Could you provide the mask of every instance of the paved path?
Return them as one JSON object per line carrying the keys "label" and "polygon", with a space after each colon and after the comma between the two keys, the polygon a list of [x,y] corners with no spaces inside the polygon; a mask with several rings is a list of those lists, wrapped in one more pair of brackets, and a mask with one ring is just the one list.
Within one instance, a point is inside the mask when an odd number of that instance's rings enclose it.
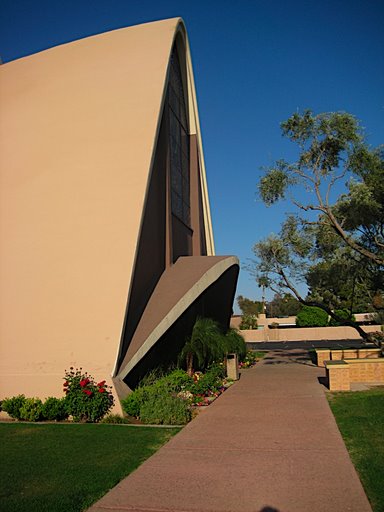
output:
{"label": "paved path", "polygon": [[92,507],[90,512],[293,512],[370,512],[371,508],[346,450],[326,400],[323,388],[317,378],[324,375],[324,371],[312,366],[303,350],[271,351],[263,363],[242,373],[241,379],[160,450]]}

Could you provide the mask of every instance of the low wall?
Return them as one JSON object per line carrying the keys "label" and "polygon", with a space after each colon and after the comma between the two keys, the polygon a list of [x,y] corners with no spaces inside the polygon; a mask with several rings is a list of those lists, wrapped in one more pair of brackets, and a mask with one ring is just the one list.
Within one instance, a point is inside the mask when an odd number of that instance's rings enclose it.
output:
{"label": "low wall", "polygon": [[[304,341],[309,340],[313,341],[340,340],[348,339],[353,340],[361,339],[357,331],[351,327],[341,326],[339,327],[322,327],[302,328],[274,329],[266,328],[254,330],[242,330],[240,331],[246,342],[286,341]],[[381,327],[380,325],[370,325],[362,327],[365,332],[371,332],[380,331]]]}
{"label": "low wall", "polygon": [[384,382],[384,358],[374,360],[345,360],[348,364],[349,368],[349,374],[350,382]]}
{"label": "low wall", "polygon": [[332,350],[328,349],[315,349],[316,354],[317,358],[317,366],[325,366],[325,361],[334,361],[348,359],[376,359],[381,357],[381,350],[378,348],[357,348],[353,349],[336,349]]}
{"label": "low wall", "polygon": [[329,389],[332,391],[350,391],[350,383],[379,383],[384,382],[384,358],[378,359],[348,359],[336,361],[326,361],[325,363],[326,375]]}

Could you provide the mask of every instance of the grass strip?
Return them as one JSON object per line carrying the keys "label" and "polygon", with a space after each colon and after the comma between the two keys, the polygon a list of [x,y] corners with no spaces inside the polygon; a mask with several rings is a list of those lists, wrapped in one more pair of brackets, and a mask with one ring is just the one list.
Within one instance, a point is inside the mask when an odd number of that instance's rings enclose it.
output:
{"label": "grass strip", "polygon": [[266,351],[252,351],[255,357],[258,357],[256,358],[260,359],[264,358],[267,353]]}
{"label": "grass strip", "polygon": [[359,392],[338,392],[329,394],[329,403],[352,460],[359,475],[374,512],[384,512],[384,391],[383,387]]}
{"label": "grass strip", "polygon": [[137,427],[126,425],[92,424],[72,425],[50,424],[44,425],[13,423],[2,423],[0,427],[0,454],[1,468],[0,491],[0,511],[5,512],[76,512],[84,510],[100,498],[123,478],[134,470],[181,429],[175,428]]}

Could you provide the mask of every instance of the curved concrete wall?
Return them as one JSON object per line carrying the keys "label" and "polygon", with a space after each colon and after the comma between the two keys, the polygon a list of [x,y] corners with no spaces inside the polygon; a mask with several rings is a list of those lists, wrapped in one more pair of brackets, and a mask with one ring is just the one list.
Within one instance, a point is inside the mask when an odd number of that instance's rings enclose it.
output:
{"label": "curved concrete wall", "polygon": [[129,319],[125,317],[154,163],[165,99],[170,53],[177,37],[184,45],[185,76],[188,98],[191,133],[197,140],[196,167],[199,171],[201,214],[203,220],[207,255],[214,255],[213,239],[192,69],[185,27],[179,18],[114,31],[64,45],[0,66],[1,92],[0,139],[1,171],[0,202],[0,344],[0,397],[23,393],[36,396],[61,395],[63,372],[70,366],[81,366],[100,380],[113,373],[123,330]]}

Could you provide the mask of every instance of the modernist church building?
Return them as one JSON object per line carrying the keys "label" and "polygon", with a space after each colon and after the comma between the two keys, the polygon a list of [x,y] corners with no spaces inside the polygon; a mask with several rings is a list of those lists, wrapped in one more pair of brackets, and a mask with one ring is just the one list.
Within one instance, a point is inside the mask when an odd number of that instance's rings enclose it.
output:
{"label": "modernist church building", "polygon": [[185,26],[179,18],[116,30],[56,47],[0,66],[1,92],[0,167],[1,171],[0,208],[0,398],[22,393],[28,396],[61,396],[64,371],[71,366],[78,367],[113,385],[115,396],[124,397],[151,368],[175,361],[198,316],[211,317],[228,327],[239,267],[236,257],[215,256],[205,169],[192,67]]}

